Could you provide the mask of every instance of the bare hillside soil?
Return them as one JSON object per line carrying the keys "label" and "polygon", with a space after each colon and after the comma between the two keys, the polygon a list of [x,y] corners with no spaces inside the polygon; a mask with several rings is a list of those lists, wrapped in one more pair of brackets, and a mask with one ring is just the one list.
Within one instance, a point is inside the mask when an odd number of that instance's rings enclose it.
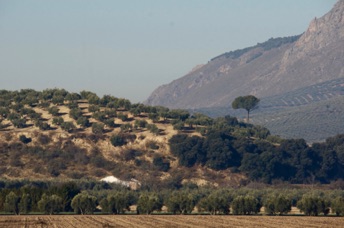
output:
{"label": "bare hillside soil", "polygon": [[59,227],[63,228],[82,227],[148,227],[203,227],[266,227],[328,227],[343,227],[344,221],[344,217],[319,217],[287,216],[226,216],[180,215],[175,216],[171,215],[64,215],[58,216],[0,216],[0,227]]}

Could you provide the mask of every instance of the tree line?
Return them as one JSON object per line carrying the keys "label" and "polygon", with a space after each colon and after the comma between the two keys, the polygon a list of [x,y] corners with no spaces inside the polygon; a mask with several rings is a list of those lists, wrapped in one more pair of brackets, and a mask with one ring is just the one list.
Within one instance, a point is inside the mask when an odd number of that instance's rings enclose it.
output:
{"label": "tree line", "polygon": [[46,214],[56,214],[66,212],[78,214],[92,214],[96,212],[106,214],[144,214],[161,213],[163,205],[167,208],[167,213],[174,214],[189,214],[193,213],[233,215],[249,215],[261,213],[268,215],[284,215],[291,211],[292,206],[296,206],[304,215],[312,216],[333,214],[339,216],[344,216],[344,195],[342,190],[314,190],[310,191],[306,189],[277,189],[270,188],[260,189],[240,188],[236,189],[230,188],[198,187],[194,185],[185,186],[177,190],[165,189],[158,191],[141,190],[133,191],[121,186],[100,182],[84,181],[60,183],[38,182],[13,183],[9,182],[0,190],[0,209],[3,213],[22,214],[39,213]]}
{"label": "tree line", "polygon": [[252,180],[270,183],[276,180],[307,184],[318,183],[327,183],[344,178],[344,135],[339,135],[329,138],[324,143],[315,143],[309,147],[304,139],[293,139],[283,140],[276,144],[263,140],[237,135],[230,134],[230,127],[209,130],[203,137],[197,136],[191,136],[184,134],[178,134],[172,137],[169,142],[172,154],[178,157],[180,165],[190,167],[197,165],[202,165],[217,170],[227,169],[229,168],[234,172],[243,172]]}

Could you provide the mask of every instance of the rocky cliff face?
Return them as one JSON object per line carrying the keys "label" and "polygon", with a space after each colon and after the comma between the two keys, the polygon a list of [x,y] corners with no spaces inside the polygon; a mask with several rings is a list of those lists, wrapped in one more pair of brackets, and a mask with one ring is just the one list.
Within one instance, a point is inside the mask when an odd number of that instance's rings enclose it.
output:
{"label": "rocky cliff face", "polygon": [[194,70],[185,76],[158,88],[152,93],[145,103],[152,105],[161,105],[173,108],[195,108],[229,106],[236,96],[251,94],[261,98],[280,94],[330,80],[344,77],[344,0],[340,0],[329,13],[318,19],[314,19],[305,33],[298,37],[271,39],[264,43],[242,50],[226,53],[213,59],[209,63]]}

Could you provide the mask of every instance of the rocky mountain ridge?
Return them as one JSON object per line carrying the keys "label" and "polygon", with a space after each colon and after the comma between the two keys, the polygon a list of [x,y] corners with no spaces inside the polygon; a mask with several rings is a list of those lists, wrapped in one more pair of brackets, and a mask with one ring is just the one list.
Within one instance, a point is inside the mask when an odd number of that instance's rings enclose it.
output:
{"label": "rocky mountain ridge", "polygon": [[186,108],[190,109],[212,107],[229,106],[236,96],[251,94],[261,98],[274,96],[320,83],[344,77],[344,68],[342,64],[344,60],[344,22],[343,18],[344,10],[344,0],[339,0],[333,9],[322,17],[313,19],[305,33],[300,36],[273,39],[258,45],[244,49],[226,53],[214,58],[205,65],[166,85],[161,86],[154,91],[145,103],[152,105],[161,105],[173,108]]}

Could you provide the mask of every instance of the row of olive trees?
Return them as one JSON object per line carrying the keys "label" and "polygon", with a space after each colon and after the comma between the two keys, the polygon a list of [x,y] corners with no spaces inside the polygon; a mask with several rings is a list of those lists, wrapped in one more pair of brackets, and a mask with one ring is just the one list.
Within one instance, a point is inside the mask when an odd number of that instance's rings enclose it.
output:
{"label": "row of olive trees", "polygon": [[[216,214],[250,215],[259,213],[264,205],[265,214],[273,215],[276,214],[280,215],[285,214],[291,211],[292,204],[292,200],[283,195],[278,195],[266,196],[262,198],[250,194],[242,195],[236,195],[231,191],[223,189],[205,192],[204,191],[183,189],[183,190],[156,192],[150,192],[115,191],[105,193],[93,193],[82,192],[74,196],[70,202],[71,208],[78,214],[90,214],[94,213],[99,205],[103,213],[116,214],[122,214],[130,211],[130,206],[137,205],[136,213],[141,214],[148,214],[161,211],[163,205],[165,205],[170,213],[175,214],[191,214],[196,207],[198,212]],[[326,215],[330,213],[330,207],[333,214],[344,216],[344,197],[337,197],[329,202],[317,196],[305,194],[296,204],[300,211],[309,216],[316,216],[320,214]],[[16,214],[26,214],[30,212],[33,206],[30,195],[24,192],[20,197],[12,191],[6,195],[4,203],[4,211]],[[45,192],[36,204],[40,212],[47,214],[56,214],[63,211],[65,207],[64,199],[60,196],[55,194],[50,195]]]}
{"label": "row of olive trees", "polygon": [[[32,206],[31,199],[30,195],[25,193],[21,197],[12,191],[6,195],[4,204],[4,208],[5,212],[13,213],[17,215],[22,214],[27,214],[31,212]],[[49,195],[44,193],[41,198],[37,203],[37,207],[40,212],[51,215],[63,212],[65,206],[64,203],[64,199],[60,196],[55,194]],[[97,204],[97,198],[88,194],[84,193],[79,193],[73,198],[71,202],[71,206],[77,214],[90,214],[94,212],[96,208]]]}

